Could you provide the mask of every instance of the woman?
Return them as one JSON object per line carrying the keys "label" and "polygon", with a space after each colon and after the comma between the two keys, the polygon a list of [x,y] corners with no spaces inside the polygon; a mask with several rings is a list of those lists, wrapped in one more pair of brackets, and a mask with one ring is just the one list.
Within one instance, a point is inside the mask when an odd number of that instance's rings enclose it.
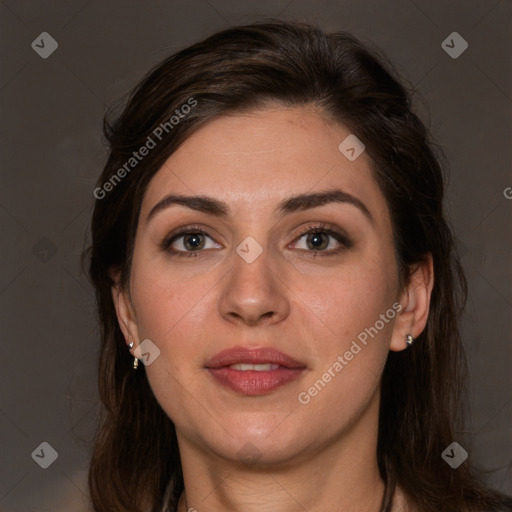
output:
{"label": "woman", "polygon": [[328,35],[309,25],[273,22],[225,30],[174,55],[152,70],[134,91],[117,122],[104,124],[111,152],[94,194],[97,199],[93,216],[90,274],[96,290],[102,336],[98,382],[105,413],[97,436],[88,480],[95,511],[277,511],[512,511],[511,500],[485,488],[473,474],[463,443],[454,433],[462,423],[459,402],[463,355],[457,322],[466,295],[465,281],[444,214],[442,169],[427,130],[410,108],[411,97],[387,64],[347,33]]}

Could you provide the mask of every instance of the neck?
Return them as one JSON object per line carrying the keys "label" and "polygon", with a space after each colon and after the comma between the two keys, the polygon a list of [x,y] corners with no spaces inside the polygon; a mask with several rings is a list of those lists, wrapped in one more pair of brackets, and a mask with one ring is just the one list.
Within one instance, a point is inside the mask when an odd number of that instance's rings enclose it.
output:
{"label": "neck", "polygon": [[384,491],[384,484],[379,473],[377,461],[377,441],[378,399],[367,409],[360,421],[321,448],[299,454],[291,460],[278,465],[242,464],[200,451],[185,441],[178,433],[185,486],[185,491],[179,503],[178,512],[243,512],[267,512],[278,510],[285,512],[304,510],[311,512],[380,512]]}

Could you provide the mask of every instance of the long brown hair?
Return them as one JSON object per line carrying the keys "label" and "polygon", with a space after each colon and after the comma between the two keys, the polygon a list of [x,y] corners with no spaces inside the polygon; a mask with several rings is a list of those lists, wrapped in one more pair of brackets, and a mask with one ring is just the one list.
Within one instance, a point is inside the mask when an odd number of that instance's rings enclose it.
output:
{"label": "long brown hair", "polygon": [[[427,326],[410,350],[390,353],[383,373],[377,455],[379,468],[387,490],[382,510],[389,512],[394,488],[399,485],[422,512],[493,511],[506,504],[506,498],[480,484],[467,460],[454,471],[440,456],[447,446],[459,438],[454,433],[463,426],[461,394],[465,365],[458,325],[466,294],[466,283],[444,212],[444,159],[425,126],[411,110],[412,93],[378,49],[369,49],[349,33],[326,34],[318,28],[305,24],[272,21],[224,30],[171,56],[148,73],[129,97],[120,116],[112,122],[106,114],[103,128],[111,151],[94,193],[97,198],[92,219],[92,244],[86,254],[90,255],[89,274],[96,290],[101,336],[99,363],[99,389],[104,412],[96,437],[89,475],[90,493],[96,512],[154,512],[175,507],[184,485],[174,425],[154,398],[143,367],[134,373],[131,358],[118,324],[111,294],[110,270],[120,270],[122,284],[127,282],[141,202],[148,182],[180,144],[201,126],[220,115],[251,110],[273,101],[288,106],[315,104],[329,118],[347,126],[364,143],[373,163],[373,171],[391,211],[397,262],[402,283],[406,284],[411,266],[423,260],[429,252],[433,257],[435,281]],[[148,144],[148,136],[155,143],[145,157],[132,162],[133,153]]]}

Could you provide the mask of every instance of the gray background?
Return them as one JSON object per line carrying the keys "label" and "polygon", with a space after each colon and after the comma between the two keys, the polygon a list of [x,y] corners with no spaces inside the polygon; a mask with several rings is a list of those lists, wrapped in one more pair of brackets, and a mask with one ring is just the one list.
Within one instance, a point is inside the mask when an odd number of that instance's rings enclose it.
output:
{"label": "gray background", "polygon": [[[129,90],[146,70],[172,52],[229,25],[249,22],[266,17],[319,22],[326,30],[347,30],[385,50],[398,69],[421,91],[430,110],[430,128],[450,159],[449,212],[456,231],[470,285],[470,298],[463,326],[471,373],[469,436],[464,445],[472,461],[485,469],[488,483],[512,494],[511,260],[511,202],[503,193],[511,186],[511,133],[512,1],[341,0],[331,1],[259,1],[213,0],[133,2],[119,1],[26,1],[0,0],[1,43],[0,110],[1,175],[0,210],[2,245],[0,260],[1,369],[0,374],[0,511],[87,511],[85,476],[97,411],[95,364],[98,339],[91,288],[79,269],[79,256],[85,239],[93,201],[92,189],[106,156],[101,133],[101,122],[106,106]],[[470,46],[458,59],[452,59],[440,45],[453,30],[461,34]],[[45,440],[58,452],[58,459],[45,471],[36,464],[30,454]],[[44,31],[58,41],[58,50],[43,60],[30,45]],[[421,114],[427,117],[428,109],[423,104]]]}

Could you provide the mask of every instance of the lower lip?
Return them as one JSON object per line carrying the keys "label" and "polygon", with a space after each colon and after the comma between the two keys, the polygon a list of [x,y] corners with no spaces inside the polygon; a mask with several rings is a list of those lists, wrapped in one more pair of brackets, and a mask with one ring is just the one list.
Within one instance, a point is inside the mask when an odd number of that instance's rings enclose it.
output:
{"label": "lower lip", "polygon": [[218,369],[208,368],[210,374],[220,383],[235,391],[246,395],[255,396],[269,393],[298,378],[300,374],[304,371],[304,368],[291,368],[281,367],[277,369],[268,371],[262,371],[248,370],[246,371],[236,370],[229,367],[223,367]]}

